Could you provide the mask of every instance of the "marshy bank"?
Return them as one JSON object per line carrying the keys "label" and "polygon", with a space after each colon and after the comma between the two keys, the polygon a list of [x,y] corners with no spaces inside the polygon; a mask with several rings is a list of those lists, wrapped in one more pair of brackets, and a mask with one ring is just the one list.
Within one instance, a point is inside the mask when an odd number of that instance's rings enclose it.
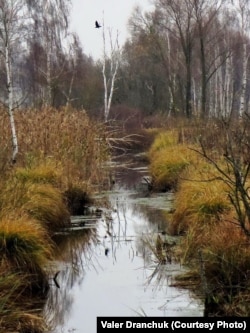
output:
{"label": "marshy bank", "polygon": [[19,152],[15,166],[9,163],[12,149],[9,128],[5,125],[8,121],[8,116],[4,109],[0,109],[1,137],[1,153],[0,166],[1,170],[0,195],[0,252],[1,256],[0,269],[0,327],[5,333],[17,330],[21,332],[44,332],[46,327],[45,323],[41,315],[41,300],[46,298],[51,284],[51,278],[56,274],[50,266],[57,249],[53,237],[56,230],[70,224],[70,214],[78,209],[76,203],[90,200],[92,194],[102,187],[106,176],[103,165],[109,157],[109,151],[105,138],[106,132],[101,124],[91,121],[84,111],[78,111],[66,109],[57,110],[50,108],[39,110],[17,110],[16,115],[16,124],[19,141]]}
{"label": "marshy bank", "polygon": [[[1,166],[2,174],[0,198],[1,271],[0,286],[0,326],[5,332],[38,333],[48,330],[48,324],[61,326],[65,313],[77,313],[71,291],[77,292],[82,280],[91,282],[82,268],[90,268],[90,277],[97,273],[96,266],[104,280],[96,280],[96,287],[109,280],[102,271],[103,266],[112,271],[114,263],[121,266],[125,258],[121,256],[120,245],[125,244],[130,254],[126,259],[126,264],[134,263],[141,264],[139,280],[154,282],[152,291],[161,291],[153,294],[149,302],[142,298],[140,303],[128,302],[130,310],[138,315],[148,315],[154,307],[160,310],[159,315],[176,315],[171,310],[172,295],[162,293],[163,289],[176,291],[168,284],[185,287],[180,294],[173,294],[173,299],[181,299],[183,305],[190,304],[190,289],[200,290],[205,298],[205,315],[249,316],[249,201],[248,190],[249,178],[248,123],[242,123],[237,129],[225,127],[221,123],[194,124],[190,122],[168,125],[171,120],[166,120],[164,127],[148,128],[144,133],[128,136],[129,140],[111,139],[109,129],[98,122],[92,122],[84,111],[44,109],[40,110],[28,110],[17,113],[17,127],[20,139],[19,155],[15,166],[9,164],[11,145],[7,139],[10,135],[5,125],[7,116],[2,112],[0,119],[3,130],[1,134]],[[138,182],[142,188],[133,188],[138,179],[133,177],[139,173],[140,178],[145,170],[138,165],[126,180],[126,188],[120,188],[107,164],[110,160],[111,148],[117,152],[117,142],[119,152],[125,152],[126,171],[130,169],[127,152],[135,148],[139,151],[149,150],[145,158],[149,165],[149,175],[144,176],[145,183]],[[109,204],[104,204],[102,195],[98,204],[87,219],[78,220],[73,217],[89,213],[82,208],[96,204],[92,200],[99,193],[113,186]],[[158,237],[148,238],[141,244],[142,225],[147,228],[150,234],[164,235],[163,242]],[[133,220],[134,214],[139,222],[134,224],[137,230],[129,230],[127,220]],[[75,233],[65,238],[62,231],[69,232],[73,221]],[[170,210],[166,199],[163,205],[161,199],[174,195]],[[143,206],[145,202],[160,206],[147,209]],[[164,270],[178,262],[173,272]],[[53,316],[48,318],[41,309],[45,308]],[[197,315],[198,304],[191,315]],[[187,263],[189,270],[180,271]],[[179,304],[180,313],[187,314]],[[140,198],[134,192],[144,192]],[[173,246],[172,239],[180,240]],[[124,272],[124,267],[119,267],[119,272]],[[120,172],[120,179],[127,173]],[[156,214],[156,210],[160,210],[161,214]]]}
{"label": "marshy bank", "polygon": [[250,219],[249,210],[250,206],[249,187],[250,180],[249,117],[245,117],[241,122],[227,123],[222,121],[190,122],[160,131],[150,149],[148,155],[150,162],[150,172],[152,176],[152,186],[155,190],[174,191],[175,195],[173,210],[169,216],[168,234],[173,235],[181,235],[181,242],[177,251],[180,261],[190,267],[190,271],[183,277],[184,282],[195,288],[202,288],[205,296],[205,316],[249,316],[250,310],[249,278],[250,266],[250,239]]}
{"label": "marshy bank", "polygon": [[[92,218],[95,222],[83,225],[83,230],[63,235],[57,235],[58,246],[60,247],[58,259],[56,263],[60,270],[58,277],[59,288],[52,287],[43,313],[52,328],[51,332],[55,333],[64,331],[95,332],[96,316],[203,316],[203,299],[186,289],[179,288],[175,280],[176,275],[186,272],[186,268],[176,261],[172,250],[179,237],[170,237],[164,232],[167,224],[166,214],[172,209],[173,201],[173,193],[148,193],[148,183],[143,180],[148,178],[148,168],[142,160],[141,155],[136,156],[128,154],[121,159],[116,159],[112,166],[112,173],[115,180],[111,190],[101,193],[95,198],[99,208],[97,213],[95,207],[89,207],[88,216],[77,217],[84,219]],[[156,241],[160,238],[165,246],[156,248]],[[167,260],[162,260],[163,253],[167,253]]]}

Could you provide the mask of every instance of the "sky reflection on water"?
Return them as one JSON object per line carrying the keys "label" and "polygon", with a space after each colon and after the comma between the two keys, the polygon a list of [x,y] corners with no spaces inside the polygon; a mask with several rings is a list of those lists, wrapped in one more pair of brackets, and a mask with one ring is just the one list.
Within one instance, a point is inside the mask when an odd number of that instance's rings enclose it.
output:
{"label": "sky reflection on water", "polygon": [[171,204],[172,196],[167,194],[152,198],[147,198],[149,204],[146,204],[146,198],[139,198],[133,195],[130,189],[123,189],[119,188],[109,196],[111,206],[110,210],[106,210],[97,221],[97,228],[94,234],[90,234],[87,243],[87,248],[83,249],[81,237],[75,241],[76,251],[72,245],[64,248],[65,252],[69,251],[75,263],[76,272],[69,260],[59,275],[61,287],[60,289],[53,288],[47,304],[47,312],[55,328],[54,333],[78,332],[85,333],[96,333],[96,316],[140,316],[144,315],[151,316],[202,316],[203,310],[201,302],[195,298],[186,290],[170,287],[172,276],[185,269],[178,264],[174,263],[162,265],[158,265],[151,251],[145,246],[144,237],[155,237],[165,223],[164,210],[151,206],[154,201],[158,204],[165,201],[166,207]]}

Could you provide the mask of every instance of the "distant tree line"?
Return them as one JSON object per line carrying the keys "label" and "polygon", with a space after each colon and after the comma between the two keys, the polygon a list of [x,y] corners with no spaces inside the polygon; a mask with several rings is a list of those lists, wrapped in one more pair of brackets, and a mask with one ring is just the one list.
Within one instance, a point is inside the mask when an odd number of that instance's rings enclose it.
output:
{"label": "distant tree line", "polygon": [[[154,0],[154,8],[151,12],[143,13],[139,8],[135,8],[128,22],[130,35],[121,50],[121,57],[115,84],[112,105],[120,105],[141,110],[144,115],[150,115],[161,113],[168,115],[180,115],[188,118],[197,117],[237,117],[247,112],[250,100],[249,70],[250,34],[250,0]],[[69,23],[71,0],[0,0],[0,102],[8,108],[10,116],[14,109],[20,106],[33,107],[50,106],[57,107],[69,105],[75,108],[84,108],[89,112],[102,114],[104,90],[102,72],[103,59],[95,61],[84,53],[77,35],[69,31]]]}
{"label": "distant tree line", "polygon": [[125,44],[124,49],[123,76],[121,80],[124,102],[130,105],[136,105],[147,113],[162,112],[174,115],[180,114],[189,117],[198,116],[204,118],[221,116],[225,117],[241,115],[248,110],[250,88],[248,79],[249,67],[249,24],[250,2],[246,0],[229,1],[223,0],[155,0],[155,10],[143,15],[139,8],[135,10],[129,22],[131,37]]}

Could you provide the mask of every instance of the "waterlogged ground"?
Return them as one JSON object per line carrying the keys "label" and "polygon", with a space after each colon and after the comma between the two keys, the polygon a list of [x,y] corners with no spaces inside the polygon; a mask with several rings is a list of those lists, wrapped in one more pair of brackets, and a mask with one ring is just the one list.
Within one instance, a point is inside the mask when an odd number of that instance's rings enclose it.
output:
{"label": "waterlogged ground", "polygon": [[[101,211],[96,212],[96,217],[93,223],[93,217],[85,225],[85,229],[76,231],[70,236],[58,235],[59,257],[57,267],[60,271],[57,278],[60,289],[53,285],[44,312],[47,319],[53,328],[50,332],[57,333],[75,332],[96,333],[96,316],[178,316],[203,316],[202,302],[187,291],[170,286],[174,276],[186,269],[173,261],[160,266],[149,247],[153,240],[165,229],[166,221],[166,211],[171,210],[173,197],[171,193],[167,194],[149,195],[146,182],[141,181],[146,174],[146,169],[130,164],[124,166],[116,172],[116,184],[107,196],[108,202]],[[179,241],[169,237],[168,243]],[[100,200],[104,200],[103,196]]]}

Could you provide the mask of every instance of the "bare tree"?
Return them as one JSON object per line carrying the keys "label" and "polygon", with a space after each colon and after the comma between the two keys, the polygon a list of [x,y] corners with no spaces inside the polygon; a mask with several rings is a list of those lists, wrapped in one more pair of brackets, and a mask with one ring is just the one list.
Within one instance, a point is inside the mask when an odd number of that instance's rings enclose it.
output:
{"label": "bare tree", "polygon": [[79,41],[78,37],[74,34],[71,34],[72,39],[70,41],[69,39],[68,48],[68,62],[70,62],[71,68],[71,76],[69,84],[67,86],[67,91],[63,89],[62,88],[62,92],[66,99],[66,108],[68,108],[71,103],[74,99],[72,99],[72,91],[75,78],[76,74],[77,60],[77,53],[79,49]]}
{"label": "bare tree", "polygon": [[[211,1],[205,0],[192,0],[194,8],[194,13],[196,21],[197,31],[197,35],[199,42],[199,53],[201,73],[201,115],[203,118],[208,117],[209,113],[207,102],[208,84],[211,79],[218,69],[226,60],[228,56],[227,50],[221,50],[221,48],[216,47],[220,40],[220,38],[224,32],[224,27],[221,27],[218,21],[219,14],[223,5],[224,0],[215,0]],[[214,53],[214,49],[220,53]]]}
{"label": "bare tree", "polygon": [[238,122],[224,121],[220,123],[219,129],[220,133],[220,140],[221,144],[220,148],[224,158],[224,163],[222,166],[221,162],[216,159],[206,146],[206,142],[202,142],[202,136],[200,139],[201,150],[194,150],[201,155],[211,164],[215,167],[219,174],[218,179],[227,185],[228,190],[227,193],[230,200],[234,208],[235,214],[234,221],[229,221],[239,226],[248,237],[250,237],[250,197],[249,186],[250,164],[250,147],[249,143],[250,135],[249,129],[250,121],[250,117],[246,115]]}
{"label": "bare tree", "polygon": [[245,113],[247,108],[246,98],[248,75],[247,71],[249,56],[248,46],[249,42],[249,30],[250,26],[249,22],[250,6],[250,0],[235,0],[231,2],[234,4],[234,10],[239,23],[239,27],[240,35],[242,42],[242,74],[240,92],[240,101],[239,116],[241,117]]}
{"label": "bare tree", "polygon": [[165,17],[165,21],[162,25],[162,28],[171,33],[174,37],[174,38],[179,40],[182,50],[184,56],[185,68],[186,72],[185,93],[185,109],[186,115],[189,119],[192,115],[192,61],[193,51],[195,39],[195,31],[194,6],[193,2],[188,0],[179,1],[175,0],[155,0],[156,8],[164,13]]}
{"label": "bare tree", "polygon": [[18,47],[21,47],[20,35],[22,35],[22,42],[25,43],[25,38],[27,30],[25,23],[28,19],[28,18],[25,12],[25,4],[23,0],[14,0],[8,1],[0,0],[0,51],[1,59],[3,59],[5,67],[6,87],[6,100],[1,102],[7,107],[10,122],[12,137],[12,163],[15,163],[18,152],[18,143],[15,123],[14,116],[14,110],[17,105],[17,97],[14,90],[13,65],[14,62],[17,57],[17,53]]}
{"label": "bare tree", "polygon": [[58,60],[57,56],[62,52],[63,44],[63,40],[66,38],[68,29],[68,21],[70,0],[37,0],[39,1],[29,2],[29,8],[32,14],[34,24],[33,37],[42,47],[46,58],[43,63],[39,63],[37,69],[46,82],[45,90],[42,97],[45,105],[52,105],[53,97],[53,90],[54,82],[59,79],[59,78],[63,72],[63,65],[58,66]]}
{"label": "bare tree", "polygon": [[104,19],[103,21],[103,49],[102,72],[103,76],[104,88],[104,118],[105,122],[107,121],[109,116],[112,100],[113,95],[115,87],[115,81],[117,77],[117,74],[120,62],[121,55],[120,50],[118,39],[118,30],[114,39],[113,37],[111,28],[107,28],[109,47],[110,45],[110,51],[107,50],[106,32],[104,24]]}

